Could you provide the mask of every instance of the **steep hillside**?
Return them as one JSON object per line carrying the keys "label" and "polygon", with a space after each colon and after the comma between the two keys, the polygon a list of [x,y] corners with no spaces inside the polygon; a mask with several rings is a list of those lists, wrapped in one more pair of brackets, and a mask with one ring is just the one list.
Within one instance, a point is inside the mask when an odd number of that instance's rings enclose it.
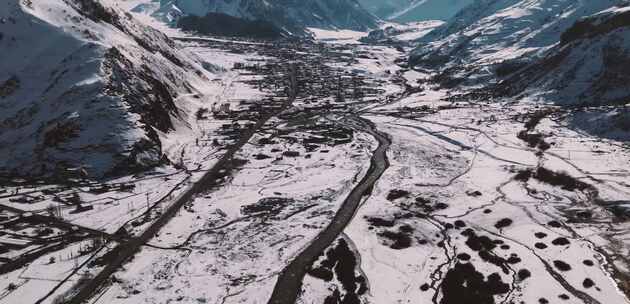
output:
{"label": "steep hillside", "polygon": [[447,20],[457,14],[460,10],[473,2],[475,0],[359,0],[360,3],[369,11],[383,19],[391,20],[403,23],[433,20]]}
{"label": "steep hillside", "polygon": [[549,51],[543,59],[517,72],[512,76],[503,81],[502,86],[512,94],[527,92],[561,104],[599,105],[606,104],[625,104],[630,102],[630,90],[627,85],[630,81],[630,47],[630,7],[615,7],[578,21],[562,35],[561,43]]}
{"label": "steep hillside", "polygon": [[385,43],[392,44],[400,44],[407,45],[416,40],[421,38],[429,33],[437,27],[443,24],[444,22],[437,20],[428,21],[413,22],[405,24],[399,24],[393,23],[384,25],[383,28],[376,30],[370,32],[367,37],[360,38],[360,41],[366,43],[372,43],[381,44]]}
{"label": "steep hillside", "polygon": [[397,12],[389,17],[390,20],[394,20],[400,22],[409,22],[431,20],[449,20],[461,10],[475,1],[473,0],[416,0],[404,9]]}
{"label": "steep hillside", "polygon": [[584,131],[602,136],[626,141],[630,140],[630,89],[628,85],[630,79],[630,6],[611,8],[579,21],[563,33],[560,43],[546,53],[545,57],[514,72],[493,89],[494,93],[503,96],[540,100],[579,109],[567,118],[570,124]]}
{"label": "steep hillside", "polygon": [[201,16],[211,12],[220,13],[251,20],[261,20],[268,21],[294,35],[306,35],[305,27],[309,27],[353,29],[363,31],[377,26],[376,17],[364,10],[356,0],[290,0],[274,1],[240,0],[172,0],[164,3],[174,3],[183,13]]}
{"label": "steep hillside", "polygon": [[411,6],[413,2],[418,0],[359,0],[360,4],[368,11],[383,19],[387,19],[394,14],[403,10]]}
{"label": "steep hillside", "polygon": [[131,12],[138,14],[148,15],[154,18],[158,21],[171,26],[175,26],[179,20],[181,18],[186,15],[174,4],[174,0],[170,1],[156,1],[145,2],[143,1],[130,8]]}
{"label": "steep hillside", "polygon": [[411,55],[411,64],[437,68],[444,72],[440,80],[443,84],[454,85],[466,80],[470,83],[489,81],[495,77],[494,70],[496,64],[519,57],[535,58],[543,55],[545,51],[558,43],[562,32],[570,28],[577,20],[624,2],[623,0],[577,1],[571,0],[478,0],[444,25],[423,38],[421,44]]}
{"label": "steep hillside", "polygon": [[205,16],[201,17],[193,15],[184,16],[178,22],[177,27],[188,32],[195,32],[207,35],[225,36],[234,37],[243,37],[265,39],[275,39],[283,37],[283,31],[278,28],[268,21],[256,20],[253,21],[219,13],[209,13]]}
{"label": "steep hillside", "polygon": [[33,1],[7,0],[0,3],[0,51],[3,55],[0,66],[0,173],[23,175],[52,175],[73,167],[84,167],[91,176],[113,175],[156,165],[167,160],[163,157],[161,137],[174,130],[186,120],[185,105],[177,103],[177,97],[195,91],[195,87],[207,76],[195,59],[176,49],[175,44],[162,33],[136,23],[130,15],[107,6],[96,0],[67,0]]}

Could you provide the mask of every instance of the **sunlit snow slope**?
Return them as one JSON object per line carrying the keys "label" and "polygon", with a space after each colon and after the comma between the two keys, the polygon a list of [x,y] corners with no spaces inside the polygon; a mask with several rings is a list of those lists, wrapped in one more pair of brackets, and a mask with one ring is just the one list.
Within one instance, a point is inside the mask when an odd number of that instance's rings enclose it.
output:
{"label": "sunlit snow slope", "polygon": [[401,22],[412,22],[434,20],[447,20],[458,13],[462,9],[473,2],[475,0],[359,0],[360,3],[369,11],[383,19],[391,20]]}
{"label": "sunlit snow slope", "polygon": [[404,9],[397,12],[389,17],[390,20],[394,20],[400,22],[407,22],[431,20],[449,20],[461,10],[471,4],[475,0],[416,0]]}
{"label": "sunlit snow slope", "polygon": [[60,0],[38,1],[3,0],[0,4],[0,117],[0,172],[24,175],[54,174],[72,167],[84,167],[91,176],[112,175],[167,162],[163,156],[160,138],[174,130],[187,119],[182,104],[178,104],[177,97],[194,92],[196,87],[207,76],[195,59],[176,49],[174,42],[161,33],[136,23],[130,14],[105,6],[96,0]]}
{"label": "sunlit snow slope", "polygon": [[624,2],[623,0],[577,1],[573,0],[479,0],[463,10],[444,25],[423,38],[421,45],[412,53],[411,60],[414,65],[437,67],[444,71],[448,71],[451,77],[457,81],[481,78],[485,82],[488,76],[493,76],[490,68],[503,61],[524,56],[531,58],[542,56],[544,52],[558,43],[563,32],[571,27],[577,20]]}
{"label": "sunlit snow slope", "polygon": [[627,86],[630,82],[630,72],[628,68],[630,64],[630,7],[614,7],[579,21],[562,35],[561,43],[549,51],[545,58],[517,72],[503,83],[512,93],[527,91],[561,103],[578,103],[591,105],[612,104],[624,104],[630,100],[630,90]]}

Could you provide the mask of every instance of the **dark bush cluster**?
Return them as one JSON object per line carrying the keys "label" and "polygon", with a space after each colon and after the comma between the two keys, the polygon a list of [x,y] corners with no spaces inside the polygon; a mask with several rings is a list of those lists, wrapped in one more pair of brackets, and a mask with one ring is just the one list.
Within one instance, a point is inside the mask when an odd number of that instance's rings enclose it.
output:
{"label": "dark bush cluster", "polygon": [[584,191],[592,187],[592,186],[577,179],[571,176],[564,172],[554,172],[539,166],[534,177],[537,179],[553,186],[558,186],[565,190],[571,191],[578,190]]}
{"label": "dark bush cluster", "polygon": [[545,168],[539,167],[535,172],[531,169],[528,169],[519,171],[515,177],[515,180],[519,181],[526,182],[531,178],[534,178],[542,182],[553,186],[560,187],[565,190],[572,191],[578,190],[582,191],[592,189],[593,186],[579,180],[575,178],[564,172],[555,172]]}

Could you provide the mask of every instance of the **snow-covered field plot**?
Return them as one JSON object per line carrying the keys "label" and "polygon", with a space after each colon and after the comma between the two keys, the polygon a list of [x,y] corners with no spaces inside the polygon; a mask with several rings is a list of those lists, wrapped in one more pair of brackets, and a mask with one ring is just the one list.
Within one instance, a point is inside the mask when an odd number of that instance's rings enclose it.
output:
{"label": "snow-covered field plot", "polygon": [[[235,69],[234,63],[262,62],[268,58],[229,54],[229,42],[223,41],[213,48],[214,56],[199,52],[200,57],[190,54],[199,50],[191,43],[182,43],[182,48],[191,48],[185,53],[198,60],[209,73],[200,76],[205,81],[198,81],[193,93],[176,95],[173,101],[178,105],[178,119],[173,119],[173,128],[167,132],[155,131],[159,139],[163,156],[157,168],[140,173],[97,182],[87,181],[93,169],[89,166],[63,171],[69,181],[61,183],[54,179],[39,181],[29,181],[18,179],[2,180],[7,185],[0,188],[0,209],[2,213],[0,231],[0,273],[5,274],[7,280],[2,280],[4,291],[0,303],[21,303],[14,300],[25,293],[31,296],[23,303],[33,303],[46,294],[46,304],[71,289],[75,292],[104,266],[109,263],[109,258],[96,266],[91,266],[97,258],[95,246],[81,245],[80,250],[75,250],[77,245],[95,239],[108,243],[108,247],[97,252],[106,255],[116,243],[110,241],[126,242],[128,237],[140,235],[156,221],[183,194],[190,190],[240,136],[243,127],[253,124],[262,115],[259,110],[267,105],[274,106],[274,102],[267,100],[281,88],[262,87],[264,76],[246,69]],[[30,280],[28,285],[21,281],[12,282],[15,275],[28,271],[33,272],[39,268],[51,268],[50,273]],[[57,255],[62,255],[64,259],[75,256],[72,268],[53,262],[59,269],[58,273],[51,267],[37,266],[51,261],[50,257],[57,259]],[[69,275],[76,270],[77,275],[60,280],[56,277]],[[275,102],[283,102],[287,98],[276,98]],[[78,251],[84,259],[76,258]],[[36,284],[48,281],[47,285]]]}
{"label": "snow-covered field plot", "polygon": [[[221,67],[227,70],[233,69],[235,63],[241,63],[243,64],[251,62],[263,62],[271,58],[257,54],[254,49],[248,49],[248,53],[235,53],[223,48],[218,48],[215,46],[221,46],[218,39],[214,44],[212,39],[207,42],[187,42],[183,44],[190,51],[196,54],[201,58],[205,60]],[[229,42],[233,45],[238,45],[237,42]]]}
{"label": "snow-covered field plot", "polygon": [[414,22],[409,24],[401,25],[394,25],[394,28],[398,29],[401,33],[395,36],[397,40],[406,41],[414,41],[421,38],[425,36],[436,28],[445,22],[437,20],[431,20],[433,21]]}
{"label": "snow-covered field plot", "polygon": [[424,108],[423,111],[439,108],[441,106],[452,106],[441,98],[448,97],[450,93],[445,90],[435,90],[426,82],[430,77],[429,73],[410,69],[405,62],[406,54],[391,46],[358,45],[349,49],[344,47],[345,51],[351,55],[353,60],[349,62],[335,61],[327,61],[326,65],[365,77],[369,85],[374,91],[359,99],[366,104],[365,110],[386,112],[399,111],[413,112],[414,109]]}
{"label": "snow-covered field plot", "polygon": [[351,142],[344,143],[334,142],[313,144],[310,139],[329,123],[322,119],[308,124],[274,119],[269,123],[274,127],[256,136],[234,157],[238,167],[225,175],[215,189],[195,199],[170,222],[124,270],[116,274],[120,282],[112,285],[100,298],[98,303],[163,303],[173,300],[186,302],[229,303],[265,303],[271,293],[278,272],[282,270],[286,263],[317,235],[328,223],[353,186],[365,172],[375,141],[369,136],[355,132]]}
{"label": "snow-covered field plot", "polygon": [[385,22],[381,24],[379,29],[371,31],[367,36],[360,38],[360,42],[378,45],[390,45],[399,48],[404,48],[411,47],[415,45],[413,42],[425,36],[444,23],[443,21],[433,20],[435,21],[411,22],[413,23],[404,24]]}
{"label": "snow-covered field plot", "polygon": [[72,294],[75,287],[94,276],[102,267],[101,261],[107,251],[114,247],[114,243],[105,244],[101,239],[87,239],[76,241],[69,240],[60,248],[52,248],[45,254],[19,269],[0,275],[0,279],[5,286],[0,294],[0,303],[62,303],[68,294]]}
{"label": "snow-covered field plot", "polygon": [[367,36],[368,33],[364,32],[348,30],[331,30],[316,28],[307,28],[313,34],[314,38],[318,40],[326,43],[343,44],[359,44],[359,39],[363,37]]}
{"label": "snow-covered field plot", "polygon": [[67,223],[102,231],[106,233],[114,233],[121,227],[144,214],[147,210],[147,205],[152,206],[159,202],[168,200],[192,175],[181,170],[169,169],[163,169],[150,172],[145,176],[129,176],[102,183],[68,185],[24,186],[17,186],[5,188],[9,194],[0,198],[0,204],[26,212],[30,212],[52,217]]}
{"label": "snow-covered field plot", "polygon": [[[188,106],[181,109],[182,113],[191,118],[189,123],[183,123],[170,133],[160,133],[163,151],[175,167],[165,166],[140,174],[122,177],[99,183],[80,180],[89,174],[86,169],[78,168],[65,174],[75,182],[57,185],[54,181],[33,182],[18,180],[11,181],[0,193],[0,205],[15,209],[20,213],[29,212],[49,217],[57,221],[110,234],[117,232],[123,227],[128,234],[140,231],[172,203],[173,199],[186,190],[204,174],[224,152],[224,146],[234,141],[222,127],[231,124],[238,113],[249,110],[242,103],[255,103],[265,98],[273,92],[267,90],[264,92],[248,83],[254,80],[260,80],[261,76],[230,69],[230,71],[221,71],[215,74],[217,78],[206,84],[203,92],[180,96],[178,102],[183,102]],[[249,111],[250,117],[240,118],[240,123],[249,123],[253,112]],[[245,57],[236,55],[235,58],[246,61]],[[217,51],[227,55],[227,51]]]}
{"label": "snow-covered field plot", "polygon": [[[360,298],[367,303],[404,303],[411,301],[449,303],[462,303],[463,299],[477,303],[521,302],[530,303],[627,303],[627,264],[629,226],[626,206],[629,198],[627,176],[628,151],[617,142],[596,140],[570,130],[549,119],[543,119],[538,127],[552,147],[545,149],[536,148],[517,137],[526,122],[517,119],[519,113],[526,113],[531,106],[485,105],[442,109],[435,113],[409,119],[381,115],[365,117],[376,123],[378,129],[392,136],[392,144],[388,153],[390,166],[346,230],[346,242],[359,255],[345,262],[356,268],[356,276],[365,278],[368,288]],[[325,300],[342,299],[349,294],[337,272],[332,282],[323,281],[317,272],[305,279],[302,303],[320,303]]]}

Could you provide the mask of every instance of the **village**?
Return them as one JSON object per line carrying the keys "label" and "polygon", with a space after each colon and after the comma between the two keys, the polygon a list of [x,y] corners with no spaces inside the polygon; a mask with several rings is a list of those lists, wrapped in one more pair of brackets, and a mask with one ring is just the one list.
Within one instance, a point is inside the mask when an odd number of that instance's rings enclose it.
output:
{"label": "village", "polygon": [[[164,167],[130,176],[117,177],[104,182],[91,179],[89,166],[74,168],[58,168],[51,176],[39,177],[11,176],[10,172],[0,176],[0,274],[7,274],[44,258],[51,267],[60,267],[74,274],[82,271],[102,269],[107,263],[107,252],[139,236],[164,214],[178,197],[199,178],[203,170],[190,168],[188,151],[182,150],[179,158],[166,160],[164,164],[173,164],[172,168]],[[382,97],[383,91],[378,88],[379,84],[356,71],[332,67],[331,62],[354,62],[356,54],[346,48],[309,42],[288,42],[262,45],[220,41],[202,42],[190,42],[199,45],[210,44],[212,48],[221,49],[228,53],[240,54],[254,51],[273,60],[250,60],[234,63],[232,70],[240,74],[244,84],[261,92],[269,92],[266,97],[254,99],[234,99],[210,103],[196,112],[195,117],[200,123],[209,122],[218,128],[208,130],[204,137],[194,140],[198,151],[211,150],[213,154],[227,153],[241,141],[258,132],[257,145],[270,145],[269,155],[261,153],[254,155],[254,160],[293,158],[310,158],[313,153],[326,153],[336,146],[354,142],[354,128],[322,118],[348,113]],[[217,174],[215,178],[219,184],[225,181],[230,172]],[[256,128],[259,123],[274,115],[278,117]],[[293,98],[291,108],[285,110],[288,100]],[[62,286],[71,276],[59,279]],[[287,75],[295,75],[295,85]]]}
{"label": "village", "polygon": [[[397,48],[381,44],[354,46],[305,40],[276,42],[229,40],[218,38],[180,38],[181,47],[204,56],[224,60],[222,78],[212,79],[225,94],[190,96],[200,106],[190,113],[199,132],[164,153],[164,161],[153,169],[96,181],[90,174],[90,167],[60,168],[45,178],[2,174],[0,178],[0,272],[10,284],[0,296],[0,304],[28,294],[32,302],[72,301],[76,303],[95,297],[95,303],[142,303],[147,302],[236,303],[255,298],[271,299],[271,303],[335,303],[372,297],[375,303],[387,303],[393,295],[402,302],[407,293],[429,302],[438,297],[455,300],[459,293],[450,291],[449,278],[459,275],[497,286],[479,293],[482,298],[526,299],[531,302],[554,297],[571,297],[595,303],[620,300],[616,282],[623,282],[624,251],[615,245],[627,225],[628,203],[622,198],[627,191],[624,150],[598,138],[583,139],[557,121],[569,113],[555,108],[471,100],[436,87],[427,76],[408,67]],[[601,218],[618,223],[620,228],[593,234]],[[383,273],[390,276],[393,285],[369,284]],[[605,163],[612,171],[599,173],[594,163]],[[544,297],[531,291],[544,288]],[[576,164],[575,159],[596,160]],[[541,239],[554,237],[547,246]]]}

